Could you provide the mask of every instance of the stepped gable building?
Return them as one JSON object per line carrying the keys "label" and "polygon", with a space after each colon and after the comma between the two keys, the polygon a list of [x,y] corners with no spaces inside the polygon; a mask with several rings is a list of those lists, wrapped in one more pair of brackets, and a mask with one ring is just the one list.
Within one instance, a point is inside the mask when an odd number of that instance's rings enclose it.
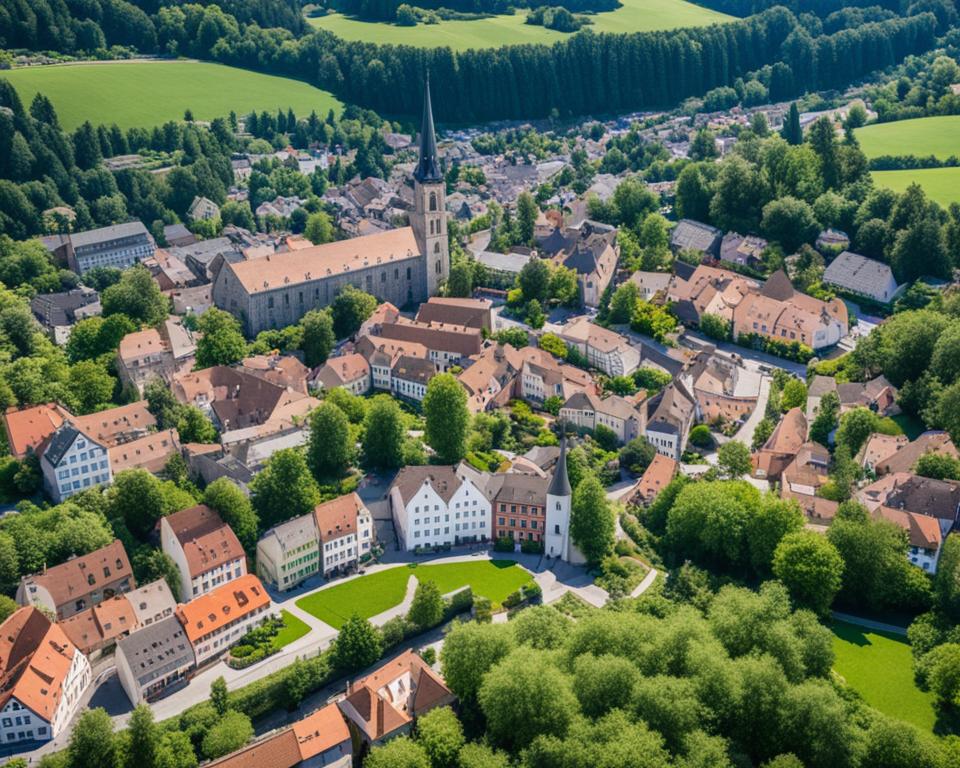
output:
{"label": "stepped gable building", "polygon": [[215,305],[237,317],[251,337],[264,329],[283,327],[298,322],[306,312],[318,306],[327,306],[346,285],[352,285],[398,306],[421,302],[438,293],[440,284],[448,278],[450,265],[445,208],[445,184],[439,165],[428,81],[425,90],[419,161],[414,172],[414,210],[408,215],[412,226],[243,261],[221,263],[213,279],[213,298]]}

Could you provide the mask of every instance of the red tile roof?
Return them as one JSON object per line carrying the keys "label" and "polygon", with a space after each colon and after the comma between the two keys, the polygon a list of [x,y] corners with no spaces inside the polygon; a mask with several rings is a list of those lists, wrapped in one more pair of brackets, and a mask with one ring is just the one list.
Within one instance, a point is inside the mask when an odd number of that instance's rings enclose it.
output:
{"label": "red tile roof", "polygon": [[344,718],[336,704],[328,704],[302,720],[293,725],[293,731],[297,738],[300,752],[300,759],[305,761],[330,749],[350,739],[349,729]]}
{"label": "red tile roof", "polygon": [[233,530],[223,521],[215,510],[202,504],[175,513],[161,519],[161,524],[169,527],[180,544],[184,552],[190,572],[189,577],[195,578],[226,563],[244,557],[243,548]]}
{"label": "red tile roof", "polygon": [[270,598],[259,579],[254,574],[246,574],[190,601],[189,603],[178,606],[176,613],[191,643],[195,643],[226,625],[269,605]]}

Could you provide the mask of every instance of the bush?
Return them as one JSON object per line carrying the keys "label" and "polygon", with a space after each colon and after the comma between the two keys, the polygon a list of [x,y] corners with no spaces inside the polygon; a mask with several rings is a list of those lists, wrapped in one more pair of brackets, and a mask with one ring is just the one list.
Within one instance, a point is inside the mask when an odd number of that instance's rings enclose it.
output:
{"label": "bush", "polygon": [[406,637],[415,630],[404,616],[397,616],[385,622],[381,628],[385,647],[387,648],[395,646],[403,642]]}
{"label": "bush", "polygon": [[492,603],[488,598],[482,597],[477,597],[474,602],[474,607],[473,611],[476,621],[482,623],[489,623],[492,619]]}
{"label": "bush", "polygon": [[420,650],[420,655],[424,662],[431,666],[433,666],[436,662],[436,651],[434,647],[429,646]]}
{"label": "bush", "polygon": [[509,609],[517,607],[523,602],[524,598],[522,590],[519,589],[509,594],[504,600],[503,605],[504,607]]}
{"label": "bush", "polygon": [[494,543],[494,552],[515,552],[515,543],[513,539],[509,537],[500,537]]}
{"label": "bush", "polygon": [[707,448],[713,444],[713,439],[707,426],[702,424],[693,427],[690,432],[689,437],[689,442],[694,445],[701,448]]}
{"label": "bush", "polygon": [[521,552],[527,554],[542,554],[544,551],[543,543],[531,540],[523,540],[521,543]]}
{"label": "bush", "polygon": [[474,602],[474,597],[471,588],[467,587],[454,594],[445,604],[444,619],[446,621],[460,614],[471,610]]}

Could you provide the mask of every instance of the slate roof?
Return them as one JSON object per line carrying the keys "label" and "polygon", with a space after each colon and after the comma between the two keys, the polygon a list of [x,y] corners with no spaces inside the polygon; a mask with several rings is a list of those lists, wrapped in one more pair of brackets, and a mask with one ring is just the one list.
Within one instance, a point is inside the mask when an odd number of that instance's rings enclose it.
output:
{"label": "slate roof", "polygon": [[149,233],[141,221],[134,221],[72,234],[70,240],[75,250],[81,248],[100,245],[117,240],[134,237],[149,237]]}
{"label": "slate roof", "polygon": [[826,267],[823,276],[823,283],[836,285],[859,293],[882,298],[891,282],[896,286],[891,269],[888,265],[845,250]]}
{"label": "slate roof", "polygon": [[128,637],[120,639],[117,644],[117,653],[124,655],[138,684],[142,687],[175,671],[191,665],[195,662],[194,652],[181,623],[174,615],[147,626],[142,627]]}
{"label": "slate roof", "polygon": [[398,489],[402,500],[405,505],[412,499],[426,481],[446,503],[450,500],[462,483],[453,466],[438,466],[408,466],[401,469],[394,480],[392,486]]}
{"label": "slate roof", "polygon": [[44,458],[51,463],[54,467],[58,466],[60,461],[76,440],[82,433],[68,422],[61,426],[53,435],[50,440],[44,453]]}
{"label": "slate roof", "polygon": [[707,224],[689,219],[681,219],[670,235],[670,245],[679,250],[691,249],[709,253],[715,252],[719,245],[722,235],[720,230]]}

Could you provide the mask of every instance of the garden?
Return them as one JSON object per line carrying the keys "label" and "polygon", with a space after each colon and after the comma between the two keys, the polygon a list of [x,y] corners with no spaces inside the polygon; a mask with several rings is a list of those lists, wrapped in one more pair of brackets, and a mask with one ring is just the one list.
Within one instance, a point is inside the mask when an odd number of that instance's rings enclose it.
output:
{"label": "garden", "polygon": [[239,640],[237,644],[231,648],[227,661],[228,666],[237,669],[245,668],[266,658],[309,633],[310,629],[308,625],[284,609],[278,617],[272,617],[261,625],[251,630]]}
{"label": "garden", "polygon": [[530,573],[512,561],[494,560],[479,560],[470,562],[398,566],[360,577],[316,591],[297,600],[298,607],[338,630],[354,612],[366,620],[398,605],[403,601],[410,575],[415,575],[420,582],[433,581],[443,595],[470,585],[475,596],[488,598],[496,609],[511,594],[531,582]]}

